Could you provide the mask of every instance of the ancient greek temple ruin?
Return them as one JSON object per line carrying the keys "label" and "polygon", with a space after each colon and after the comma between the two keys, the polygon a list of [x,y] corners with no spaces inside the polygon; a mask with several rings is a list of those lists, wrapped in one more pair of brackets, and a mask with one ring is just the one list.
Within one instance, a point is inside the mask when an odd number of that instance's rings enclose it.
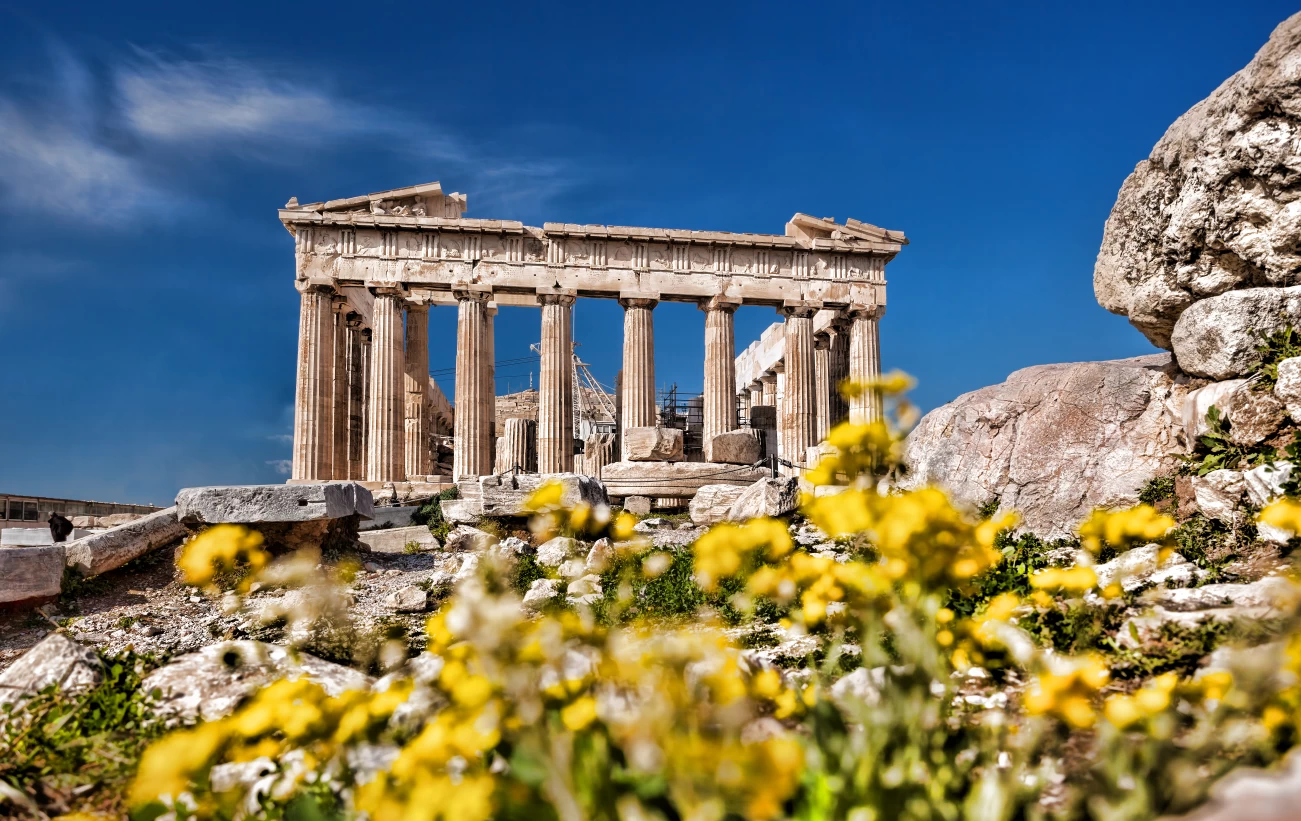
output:
{"label": "ancient greek temple ruin", "polygon": [[[778,235],[554,223],[533,227],[515,221],[466,218],[467,197],[429,184],[307,205],[291,199],[278,216],[295,240],[295,284],[301,297],[292,481],[351,479],[372,483],[446,483],[516,468],[541,473],[582,472],[602,478],[612,495],[681,496],[723,474],[741,484],[768,473],[758,462],[774,454],[795,468],[809,464],[830,427],[845,418],[866,422],[881,411],[866,397],[845,402],[834,389],[843,379],[866,380],[881,373],[878,323],[886,308],[885,265],[908,243],[903,234],[849,219],[844,224],[796,213]],[[695,302],[703,313],[705,343],[699,455],[689,461],[657,408],[652,316],[658,303]],[[596,441],[574,441],[573,306],[583,298],[617,300],[625,312],[615,434]],[[495,413],[494,319],[498,306],[537,306],[540,314],[540,373],[535,420],[500,425]],[[430,305],[457,306],[455,394],[450,404],[429,376],[428,325]],[[743,304],[773,307],[783,319],[736,357],[733,312]],[[451,437],[451,472],[435,473],[434,436]]]}

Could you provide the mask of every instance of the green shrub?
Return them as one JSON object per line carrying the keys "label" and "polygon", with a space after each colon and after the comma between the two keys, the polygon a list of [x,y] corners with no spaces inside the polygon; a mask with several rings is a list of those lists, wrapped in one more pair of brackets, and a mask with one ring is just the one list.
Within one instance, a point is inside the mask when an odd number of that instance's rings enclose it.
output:
{"label": "green shrub", "polygon": [[1301,336],[1289,325],[1269,335],[1259,334],[1260,343],[1256,348],[1261,357],[1261,361],[1252,372],[1256,377],[1254,387],[1259,390],[1272,390],[1278,379],[1278,364],[1285,359],[1301,356]]}
{"label": "green shrub", "polygon": [[1234,443],[1228,438],[1229,422],[1218,408],[1213,405],[1208,410],[1206,417],[1208,432],[1199,437],[1193,452],[1186,457],[1183,469],[1186,473],[1202,476],[1219,469],[1235,469],[1244,461],[1253,467],[1265,464],[1272,464],[1277,455],[1273,446],[1263,444],[1248,448]]}
{"label": "green shrub", "polygon": [[1138,496],[1139,502],[1155,506],[1165,500],[1173,499],[1175,495],[1175,479],[1172,475],[1164,477],[1154,477],[1148,480],[1141,488]]}

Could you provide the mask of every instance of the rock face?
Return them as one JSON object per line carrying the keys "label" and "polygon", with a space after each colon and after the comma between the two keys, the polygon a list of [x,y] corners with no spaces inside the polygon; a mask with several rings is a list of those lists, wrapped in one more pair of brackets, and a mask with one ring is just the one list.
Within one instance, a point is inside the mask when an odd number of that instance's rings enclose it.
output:
{"label": "rock face", "polygon": [[205,647],[197,652],[181,656],[149,674],[142,683],[144,691],[161,690],[158,712],[168,718],[213,720],[228,715],[246,698],[264,686],[280,678],[305,678],[320,685],[333,697],[347,690],[365,689],[372,683],[364,674],[304,653],[294,653],[285,647],[253,641],[242,640],[221,642]]}
{"label": "rock face", "polygon": [[744,489],[731,506],[728,515],[729,521],[742,522],[762,516],[776,517],[792,512],[799,504],[799,485],[797,477],[763,479]]}
{"label": "rock face", "polygon": [[1204,476],[1191,476],[1191,484],[1198,510],[1209,518],[1228,524],[1234,524],[1241,515],[1239,508],[1245,489],[1243,474],[1237,470],[1222,469],[1209,472]]}
{"label": "rock face", "polygon": [[1284,405],[1289,416],[1294,423],[1301,424],[1301,357],[1294,357],[1281,361],[1278,365],[1278,378],[1274,391],[1275,395]]}
{"label": "rock face", "polygon": [[1297,83],[1301,46],[1301,14],[1281,23],[1251,62],[1178,119],[1126,180],[1106,224],[1094,274],[1094,290],[1100,305],[1126,317],[1158,347],[1168,348],[1179,316],[1197,300],[1240,288],[1296,285],[1301,267],[1301,162],[1294,147],[1301,131],[1301,84]]}
{"label": "rock face", "polygon": [[177,520],[177,508],[173,507],[138,518],[100,533],[89,535],[65,544],[66,563],[88,577],[115,569],[148,552],[183,538],[188,532],[187,528]]}
{"label": "rock face", "polygon": [[225,523],[253,524],[305,522],[349,517],[355,514],[366,520],[373,517],[373,498],[369,490],[356,482],[329,482],[292,485],[233,486],[190,488],[181,490],[176,499],[176,515],[181,522],[206,524]]}
{"label": "rock face", "polygon": [[0,674],[0,705],[8,704],[35,693],[52,684],[57,684],[65,691],[85,690],[96,686],[103,678],[103,667],[95,652],[60,633],[51,633]]}
{"label": "rock face", "polygon": [[1044,538],[1065,538],[1096,507],[1136,505],[1139,488],[1166,466],[1183,445],[1181,413],[1186,387],[1174,381],[1170,355],[1158,354],[1122,360],[1037,366],[1013,372],[1005,382],[969,393],[927,414],[906,441],[905,459],[910,472],[900,484],[907,489],[935,483],[947,489],[959,503],[976,506],[998,497],[1001,510],[1020,510],[1024,528]]}
{"label": "rock face", "polygon": [[65,568],[65,546],[61,545],[26,547],[0,547],[0,604],[22,602],[58,596],[61,591],[62,581]]}
{"label": "rock face", "polygon": [[622,434],[622,446],[624,459],[628,461],[677,461],[683,458],[683,431],[676,429],[650,426],[626,428]]}
{"label": "rock face", "polygon": [[1249,385],[1232,392],[1224,398],[1223,411],[1229,422],[1228,438],[1231,442],[1246,447],[1253,446],[1263,441],[1277,431],[1287,418],[1285,406],[1268,390],[1257,390]]}
{"label": "rock face", "polygon": [[733,505],[747,488],[730,485],[706,485],[698,490],[690,503],[689,510],[691,519],[694,524],[704,526],[726,521]]}
{"label": "rock face", "polygon": [[[1248,375],[1261,361],[1259,347],[1261,334],[1271,334],[1288,326],[1301,327],[1301,286],[1246,288],[1199,300],[1183,311],[1174,327],[1170,345],[1180,368],[1190,374],[1216,380],[1222,380]],[[1297,232],[1301,242],[1301,213],[1299,213]]]}

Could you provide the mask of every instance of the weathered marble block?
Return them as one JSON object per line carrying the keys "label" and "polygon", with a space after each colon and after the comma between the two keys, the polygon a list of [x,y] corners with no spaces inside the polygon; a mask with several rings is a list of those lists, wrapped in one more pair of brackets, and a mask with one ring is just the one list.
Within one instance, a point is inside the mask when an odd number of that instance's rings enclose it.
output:
{"label": "weathered marble block", "polygon": [[714,463],[746,465],[755,464],[761,457],[761,443],[757,432],[750,430],[736,430],[715,435],[712,439],[705,444],[705,455],[706,461]]}
{"label": "weathered marble block", "polygon": [[799,485],[797,477],[761,479],[743,490],[731,507],[728,517],[731,521],[743,521],[761,516],[776,517],[792,512],[798,506],[799,496]]}
{"label": "weathered marble block", "polygon": [[95,652],[61,633],[55,632],[45,637],[0,674],[0,705],[8,704],[35,693],[52,684],[59,683],[63,691],[74,692],[89,689],[99,684],[103,677],[103,666]]}
{"label": "weathered marble block", "polygon": [[234,523],[247,524],[301,522],[344,518],[356,514],[365,519],[373,518],[373,497],[369,490],[356,482],[327,482],[279,485],[227,486],[192,488],[183,489],[176,498],[176,515],[180,521],[188,523]]}
{"label": "weathered marble block", "polygon": [[138,518],[105,531],[73,540],[65,545],[66,563],[86,576],[97,575],[117,568],[146,553],[181,539],[189,532],[177,519],[177,509],[173,507]]}
{"label": "weathered marble block", "polygon": [[53,597],[59,595],[65,566],[65,546],[61,544],[46,546],[18,547],[0,547],[0,603],[12,603]]}
{"label": "weathered marble block", "polygon": [[596,506],[608,504],[608,496],[602,482],[595,478],[574,473],[551,474],[510,474],[499,476],[486,476],[458,483],[461,498],[454,502],[442,502],[443,516],[453,522],[472,522],[483,516],[521,517],[531,515],[525,503],[544,483],[557,482],[562,486],[561,505],[572,507],[580,503]]}
{"label": "weathered marble block", "polygon": [[407,552],[407,545],[414,542],[417,550],[436,550],[441,546],[426,525],[413,526],[367,531],[360,534],[359,540],[369,548],[371,552],[394,554],[401,554]]}
{"label": "weathered marble block", "polygon": [[620,461],[606,465],[602,473],[607,492],[613,497],[644,496],[660,499],[691,498],[703,486],[711,484],[732,484],[744,487],[770,475],[768,469],[739,466],[727,466],[705,462],[642,462]]}
{"label": "weathered marble block", "polygon": [[650,426],[629,428],[623,431],[622,452],[626,461],[635,461],[664,462],[681,460],[683,456],[683,431],[676,429]]}
{"label": "weathered marble block", "polygon": [[712,484],[701,487],[692,498],[689,508],[691,520],[696,525],[705,526],[727,521],[733,504],[747,489],[742,486],[723,484]]}

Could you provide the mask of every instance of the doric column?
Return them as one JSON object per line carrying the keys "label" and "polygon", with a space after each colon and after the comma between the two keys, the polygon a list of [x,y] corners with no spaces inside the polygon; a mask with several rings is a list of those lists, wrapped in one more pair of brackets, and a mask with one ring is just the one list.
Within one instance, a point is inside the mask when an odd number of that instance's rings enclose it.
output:
{"label": "doric column", "polygon": [[813,317],[817,310],[810,308],[784,308],[785,320],[784,350],[785,380],[783,406],[779,421],[781,456],[795,464],[805,463],[807,450],[817,443],[817,422],[815,356],[813,333]]}
{"label": "doric column", "polygon": [[830,425],[832,395],[829,364],[830,344],[829,334],[823,332],[814,334],[815,401],[816,413],[816,441],[820,442],[826,438]]}
{"label": "doric column", "polygon": [[484,383],[486,392],[487,410],[483,418],[485,430],[483,434],[488,449],[487,460],[488,464],[493,465],[497,434],[496,427],[495,354],[495,317],[498,311],[497,304],[489,302],[485,307],[484,354],[481,361],[485,370]]}
{"label": "doric column", "polygon": [[331,300],[332,289],[328,286],[300,284],[300,323],[295,408],[294,445],[291,477],[296,480],[324,480],[330,478],[332,470],[332,432],[330,406],[333,396],[332,373],[334,350],[334,317]]}
{"label": "doric column", "polygon": [[[866,382],[879,378],[881,373],[878,321],[885,311],[882,305],[873,308],[852,310],[850,314],[851,321],[849,343],[849,379],[854,382]],[[860,424],[880,420],[882,413],[881,398],[878,392],[862,393],[850,402],[849,417],[851,422]]]}
{"label": "doric column", "polygon": [[487,328],[487,304],[491,294],[480,292],[461,292],[457,291],[458,313],[454,415],[454,479],[490,475],[493,469],[490,460],[491,449],[486,439],[488,429],[486,418],[489,406],[488,396],[490,392],[486,383],[487,370],[482,363],[485,355]]}
{"label": "doric column", "polygon": [[840,387],[849,377],[849,321],[842,316],[833,323],[830,338],[830,348],[828,354],[829,388],[831,396],[829,426],[833,428],[847,419],[849,411],[848,402],[840,391]]}
{"label": "doric column", "polygon": [[346,356],[345,367],[348,391],[347,442],[346,446],[347,464],[346,478],[356,480],[365,478],[364,423],[365,418],[366,370],[364,355],[369,353],[369,344],[363,344],[362,317],[353,311],[345,316]]}
{"label": "doric column", "polygon": [[782,433],[784,429],[782,421],[785,408],[785,360],[778,360],[771,368],[775,375],[774,392],[774,402],[778,447],[778,454],[783,458],[790,459],[789,451],[786,447],[786,440]]}
{"label": "doric column", "polygon": [[539,386],[538,449],[538,469],[541,474],[569,472],[573,470],[573,380],[572,313],[575,297],[561,294],[541,294],[539,298],[542,316],[541,329],[541,357]]}
{"label": "doric column", "polygon": [[734,312],[737,306],[714,299],[700,305],[705,314],[705,352],[702,406],[702,440],[705,460],[712,461],[712,440],[715,435],[736,430]]}
{"label": "doric column", "polygon": [[430,453],[430,431],[425,428],[425,402],[429,375],[428,332],[429,303],[422,301],[407,303],[405,334],[405,374],[404,378],[405,396],[404,414],[405,430],[405,471],[408,477],[424,477],[432,472]]}
{"label": "doric column", "polygon": [[625,440],[622,432],[630,428],[655,426],[657,424],[655,398],[653,310],[657,304],[657,299],[626,298],[618,300],[625,310],[623,348],[621,396],[622,421],[620,431],[621,451]]}
{"label": "doric column", "polygon": [[500,474],[509,472],[517,468],[525,472],[533,472],[537,470],[536,440],[537,422],[526,418],[510,418],[503,421],[502,434],[496,445],[496,458],[494,472]]}
{"label": "doric column", "polygon": [[367,465],[367,481],[394,482],[406,480],[405,465],[404,379],[405,363],[403,311],[403,291],[395,288],[378,288],[375,294],[373,309],[372,365],[370,379],[370,396]]}
{"label": "doric column", "polygon": [[356,478],[366,480],[370,437],[370,424],[371,412],[370,408],[371,388],[371,380],[374,367],[373,360],[373,331],[369,328],[362,328],[361,333],[361,354],[362,412],[361,429],[362,435],[359,472]]}
{"label": "doric column", "polygon": [[347,299],[337,293],[331,300],[333,315],[333,354],[331,366],[331,396],[329,400],[329,411],[332,441],[330,479],[347,479],[347,445],[349,409],[348,399],[346,318],[347,310]]}
{"label": "doric column", "polygon": [[777,392],[776,387],[778,378],[776,371],[770,370],[761,375],[759,381],[762,386],[762,396],[760,404],[762,405],[775,407],[777,403],[776,400]]}
{"label": "doric column", "polygon": [[748,387],[749,397],[749,406],[752,410],[754,406],[760,406],[764,404],[764,383],[756,378]]}

